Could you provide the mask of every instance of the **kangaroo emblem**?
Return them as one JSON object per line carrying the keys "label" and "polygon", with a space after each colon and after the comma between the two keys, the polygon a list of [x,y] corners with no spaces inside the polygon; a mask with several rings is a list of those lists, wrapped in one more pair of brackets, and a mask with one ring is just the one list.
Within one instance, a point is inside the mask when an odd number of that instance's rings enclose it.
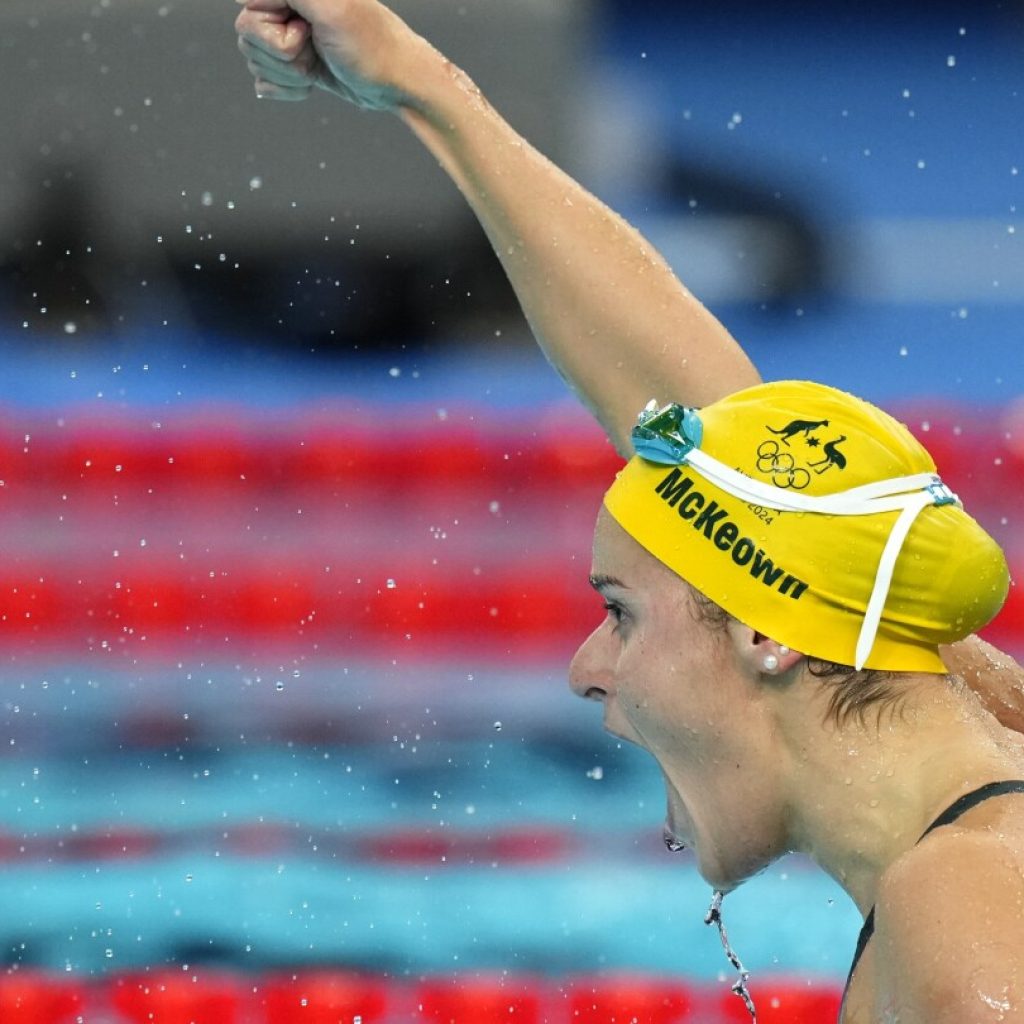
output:
{"label": "kangaroo emblem", "polygon": [[805,437],[809,437],[811,432],[821,427],[825,427],[829,425],[828,419],[820,421],[796,420],[791,422],[785,427],[778,430],[766,425],[766,429],[775,434],[780,436],[783,444],[789,445],[789,439],[799,433],[804,433]]}
{"label": "kangaroo emblem", "polygon": [[838,449],[838,445],[847,439],[845,434],[828,442],[821,448],[826,457],[816,462],[807,462],[808,466],[816,467],[820,466],[820,469],[816,468],[815,472],[820,475],[833,465],[842,470],[847,466],[846,458]]}

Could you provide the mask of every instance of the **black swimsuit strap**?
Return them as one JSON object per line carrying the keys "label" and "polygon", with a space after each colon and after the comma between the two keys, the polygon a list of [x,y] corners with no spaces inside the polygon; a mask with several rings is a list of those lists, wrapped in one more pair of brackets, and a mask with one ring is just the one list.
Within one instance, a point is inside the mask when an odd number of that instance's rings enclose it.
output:
{"label": "black swimsuit strap", "polygon": [[866,917],[859,933],[854,955],[849,972],[846,984],[847,990],[858,963],[874,931],[875,912],[875,908],[872,907]]}
{"label": "black swimsuit strap", "polygon": [[932,823],[921,836],[918,842],[933,830],[953,822],[967,811],[987,799],[1009,793],[1024,793],[1024,780],[1007,780],[986,784],[962,796],[941,814]]}
{"label": "black swimsuit strap", "polygon": [[[984,785],[962,796],[936,818],[922,834],[918,842],[935,829],[950,824],[976,805],[990,798],[1009,793],[1024,793],[1024,780],[1005,780]],[[844,990],[843,1005],[857,965],[874,931],[875,909],[873,906],[865,919],[859,934],[853,959]]]}

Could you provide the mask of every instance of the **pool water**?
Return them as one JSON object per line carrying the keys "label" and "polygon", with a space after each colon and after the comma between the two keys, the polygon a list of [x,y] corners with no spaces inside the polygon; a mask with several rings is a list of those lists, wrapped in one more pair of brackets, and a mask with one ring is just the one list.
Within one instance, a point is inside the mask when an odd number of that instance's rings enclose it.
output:
{"label": "pool water", "polygon": [[[0,764],[3,948],[10,963],[92,974],[159,964],[210,964],[249,970],[304,963],[340,964],[398,975],[489,969],[555,974],[626,968],[713,980],[727,967],[716,935],[702,923],[711,895],[688,854],[669,854],[660,841],[663,802],[660,775],[645,754],[603,735],[593,711],[568,694],[557,667],[491,674],[449,665],[400,669],[372,663],[320,666],[279,690],[227,665],[204,664],[201,684],[184,669],[75,674],[74,667],[3,682],[19,697],[5,706],[7,752]],[[725,913],[733,942],[752,972],[796,972],[838,978],[845,971],[858,925],[857,912],[834,884],[800,858],[788,858],[726,900]],[[163,711],[148,699],[153,686],[163,691]],[[188,713],[188,732],[174,718]]]}
{"label": "pool water", "polygon": [[[223,975],[249,993],[271,978],[324,966],[385,979],[414,1016],[422,979],[525,978],[565,1017],[567,979],[642,975],[702,986],[706,1020],[726,1019],[707,1002],[736,978],[714,930],[703,923],[712,895],[688,852],[669,854],[661,840],[664,798],[660,774],[647,755],[602,733],[598,709],[573,698],[565,682],[569,657],[603,613],[586,583],[594,509],[617,462],[594,426],[572,405],[509,377],[515,400],[497,415],[470,401],[388,401],[381,389],[327,404],[319,390],[280,405],[175,404],[129,372],[120,403],[68,404],[67,382],[54,407],[11,399],[2,478],[9,516],[0,543],[0,628],[6,641],[0,672],[0,947],[11,978],[80,979],[105,986],[87,1021],[160,1020],[115,1008],[130,972]],[[755,1002],[780,977],[822,981],[833,999],[846,974],[860,921],[849,899],[806,859],[789,856],[726,898],[723,911],[731,942],[750,973]],[[1021,565],[1014,517],[1024,466],[1012,406],[978,415],[932,403],[907,406],[910,426],[928,434],[945,476]],[[1015,591],[992,638],[1020,652],[1024,606]],[[232,1024],[225,1010],[192,1010],[179,1023]],[[619,1024],[615,1014],[589,1018],[573,1009],[573,1023]],[[66,1018],[43,1014],[11,1021],[59,1024]],[[0,977],[0,1018],[12,1012]],[[72,380],[98,380],[96,366]],[[269,1021],[262,1007],[243,1020]]]}

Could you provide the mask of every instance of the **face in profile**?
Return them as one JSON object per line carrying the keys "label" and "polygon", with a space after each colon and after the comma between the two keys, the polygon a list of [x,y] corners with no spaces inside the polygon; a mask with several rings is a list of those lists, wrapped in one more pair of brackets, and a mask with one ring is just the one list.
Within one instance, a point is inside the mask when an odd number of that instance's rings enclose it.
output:
{"label": "face in profile", "polygon": [[695,851],[703,877],[726,892],[785,851],[781,835],[781,806],[772,779],[770,704],[735,649],[753,633],[740,626],[721,628],[702,617],[689,585],[635,542],[602,508],[595,531],[591,580],[605,602],[606,617],[576,652],[570,670],[570,685],[580,697],[601,701],[606,731],[646,749],[657,761],[664,776],[667,798],[666,834]]}

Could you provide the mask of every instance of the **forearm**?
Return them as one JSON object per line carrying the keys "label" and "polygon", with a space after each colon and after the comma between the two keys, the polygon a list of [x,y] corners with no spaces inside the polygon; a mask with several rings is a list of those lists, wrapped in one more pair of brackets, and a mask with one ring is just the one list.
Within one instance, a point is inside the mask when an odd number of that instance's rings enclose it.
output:
{"label": "forearm", "polygon": [[651,398],[700,406],[760,380],[755,369],[725,328],[685,289],[659,254],[628,224],[523,140],[493,109],[464,74],[442,58],[422,57],[414,99],[398,112],[455,181],[482,224],[514,288],[534,334],[551,361],[598,418],[622,455],[630,454],[629,432],[641,407]]}
{"label": "forearm", "polygon": [[977,637],[973,636],[943,649],[942,653],[947,666],[952,674],[964,680],[979,698],[983,706],[998,719],[1001,725],[1024,734],[1024,669],[1014,659]]}

